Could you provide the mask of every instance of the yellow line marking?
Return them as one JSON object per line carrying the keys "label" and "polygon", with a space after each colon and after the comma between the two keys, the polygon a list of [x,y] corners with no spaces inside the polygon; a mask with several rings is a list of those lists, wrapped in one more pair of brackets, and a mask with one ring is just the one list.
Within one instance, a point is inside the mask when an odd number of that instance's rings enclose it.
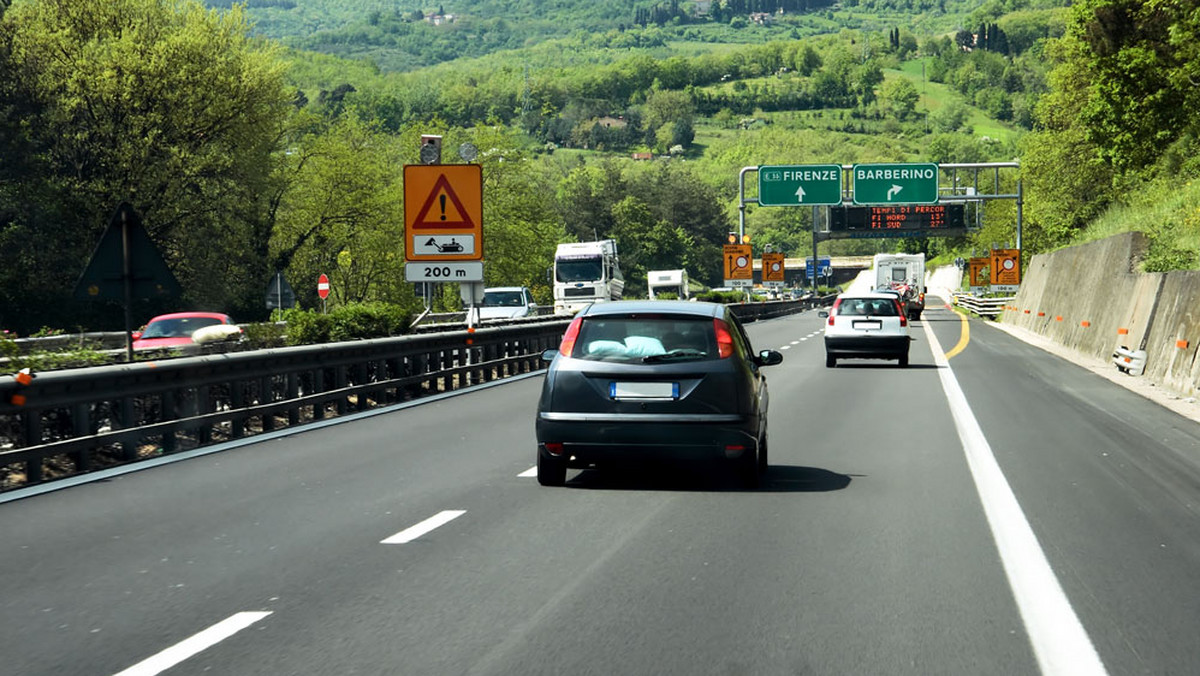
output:
{"label": "yellow line marking", "polygon": [[950,350],[945,353],[945,358],[948,360],[964,350],[969,342],[970,333],[968,320],[966,316],[956,312],[961,321],[961,334],[958,343]]}

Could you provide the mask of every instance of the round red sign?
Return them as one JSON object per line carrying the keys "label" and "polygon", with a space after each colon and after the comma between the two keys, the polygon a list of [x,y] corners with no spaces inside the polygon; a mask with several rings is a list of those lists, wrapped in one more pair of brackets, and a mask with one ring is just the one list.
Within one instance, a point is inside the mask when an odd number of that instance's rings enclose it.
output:
{"label": "round red sign", "polygon": [[326,274],[322,273],[319,277],[317,286],[318,294],[321,299],[326,299],[330,292],[330,287],[329,280]]}

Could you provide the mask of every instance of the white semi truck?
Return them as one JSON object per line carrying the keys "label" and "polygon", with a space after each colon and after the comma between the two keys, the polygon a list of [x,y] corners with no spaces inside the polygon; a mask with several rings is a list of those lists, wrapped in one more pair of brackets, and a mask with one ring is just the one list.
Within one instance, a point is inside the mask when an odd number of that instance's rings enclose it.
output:
{"label": "white semi truck", "polygon": [[876,288],[889,288],[899,290],[905,299],[905,309],[910,320],[919,319],[924,307],[924,300],[926,291],[925,276],[925,254],[898,254],[875,254],[874,263],[876,282]]}
{"label": "white semi truck", "polygon": [[554,306],[555,314],[573,314],[587,305],[596,302],[607,302],[621,299],[624,287],[624,280],[619,264],[616,241],[609,239],[597,241],[559,244],[556,249],[553,272]]}
{"label": "white semi truck", "polygon": [[659,293],[667,292],[676,294],[677,299],[686,300],[690,297],[687,271],[683,269],[675,270],[657,270],[649,271],[647,275],[648,293],[650,299],[655,299]]}

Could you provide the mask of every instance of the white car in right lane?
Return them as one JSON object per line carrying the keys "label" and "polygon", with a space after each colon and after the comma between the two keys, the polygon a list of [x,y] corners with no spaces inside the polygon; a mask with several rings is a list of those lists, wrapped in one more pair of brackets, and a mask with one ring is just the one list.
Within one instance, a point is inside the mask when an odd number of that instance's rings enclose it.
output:
{"label": "white car in right lane", "polygon": [[848,358],[881,359],[896,359],[900,367],[908,367],[910,342],[907,317],[894,294],[869,292],[865,293],[846,293],[838,296],[830,310],[819,312],[820,316],[827,319],[824,336],[826,352],[826,367],[835,368],[838,360]]}

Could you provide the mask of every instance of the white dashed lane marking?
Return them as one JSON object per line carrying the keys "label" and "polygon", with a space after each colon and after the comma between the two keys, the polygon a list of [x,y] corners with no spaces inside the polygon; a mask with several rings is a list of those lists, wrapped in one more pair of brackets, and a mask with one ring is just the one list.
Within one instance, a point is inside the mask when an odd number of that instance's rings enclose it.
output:
{"label": "white dashed lane marking", "polygon": [[271,612],[240,612],[169,648],[138,663],[120,672],[115,676],[153,676],[167,670],[272,614]]}
{"label": "white dashed lane marking", "polygon": [[403,544],[408,543],[465,514],[465,510],[447,510],[442,512],[381,541],[381,544]]}

